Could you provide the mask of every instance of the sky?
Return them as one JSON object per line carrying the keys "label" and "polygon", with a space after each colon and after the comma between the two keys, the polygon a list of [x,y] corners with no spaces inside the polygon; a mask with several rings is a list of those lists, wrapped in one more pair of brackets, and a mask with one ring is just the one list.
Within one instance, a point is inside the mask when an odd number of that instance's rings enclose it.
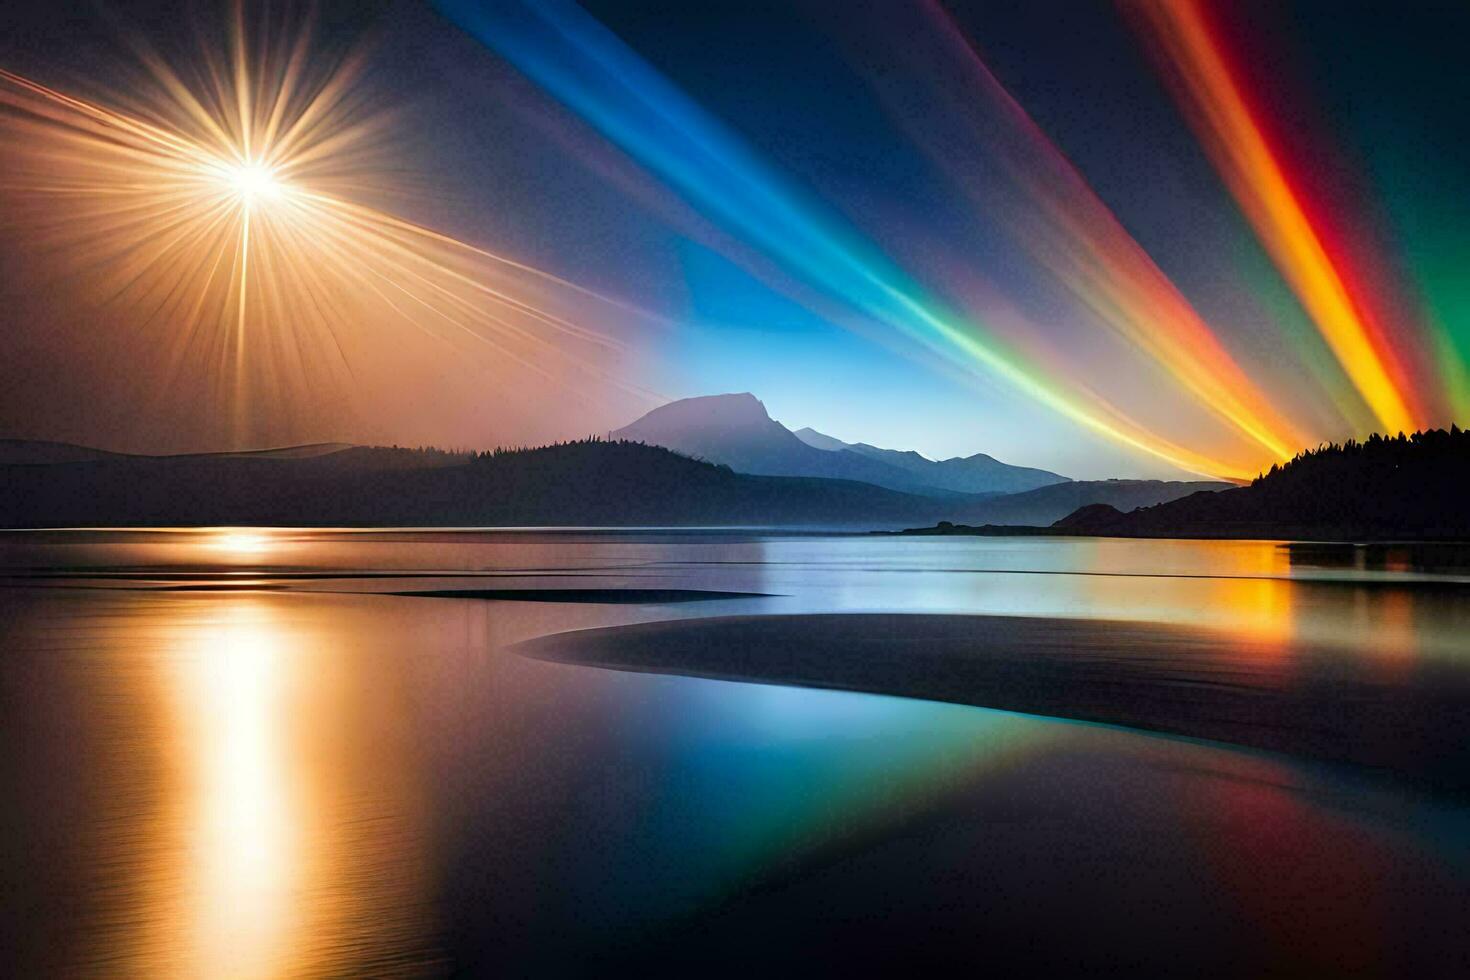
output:
{"label": "sky", "polygon": [[[1058,2],[883,3],[438,0],[432,4],[381,2],[319,5],[314,11],[245,5],[236,30],[228,4],[7,4],[0,25],[0,147],[14,164],[0,186],[1,434],[160,452],[336,440],[490,446],[608,431],[669,398],[749,390],[788,426],[942,457],[979,452],[1076,476],[1247,476],[1316,443],[1467,419],[1470,294],[1459,271],[1470,254],[1470,87],[1456,47],[1470,14],[1449,4]],[[140,119],[226,156],[240,152],[237,62],[255,96],[252,150],[270,180],[256,194],[238,161],[185,178],[133,124]],[[269,147],[271,93],[284,90],[282,117],[307,119],[296,145]]]}

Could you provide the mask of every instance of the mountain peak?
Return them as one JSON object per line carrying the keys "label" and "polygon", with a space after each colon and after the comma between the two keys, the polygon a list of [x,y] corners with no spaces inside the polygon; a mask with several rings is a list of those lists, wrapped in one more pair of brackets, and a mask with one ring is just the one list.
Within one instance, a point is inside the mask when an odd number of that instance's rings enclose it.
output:
{"label": "mountain peak", "polygon": [[787,430],[770,418],[762,402],[749,393],[732,393],[677,400],[656,408],[632,423],[611,433],[612,437],[662,446],[693,456],[730,465],[747,462],[751,455],[762,456],[771,452],[806,447]]}
{"label": "mountain peak", "polygon": [[772,421],[763,403],[752,394],[743,392],[694,397],[674,401],[652,410],[634,424],[641,428],[656,429],[667,427],[679,428],[714,425],[723,428],[757,425],[764,426]]}

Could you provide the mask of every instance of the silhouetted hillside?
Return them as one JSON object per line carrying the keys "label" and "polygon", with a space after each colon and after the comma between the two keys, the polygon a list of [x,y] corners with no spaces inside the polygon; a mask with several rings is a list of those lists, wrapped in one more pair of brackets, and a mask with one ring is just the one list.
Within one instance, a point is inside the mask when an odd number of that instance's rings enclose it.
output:
{"label": "silhouetted hillside", "polygon": [[541,448],[472,453],[439,450],[327,445],[262,451],[153,457],[126,455],[49,443],[34,451],[17,442],[8,446],[11,458],[60,462],[0,463],[0,527],[224,525],[228,524],[488,526],[561,525],[703,525],[901,527],[953,518],[1046,524],[1072,510],[1076,501],[1125,503],[1180,495],[1199,485],[1135,481],[1068,483],[1010,496],[916,495],[849,480],[749,475],[643,443],[590,440]]}
{"label": "silhouetted hillside", "polygon": [[22,457],[61,456],[63,462],[0,464],[0,524],[7,527],[220,525],[224,524],[452,526],[710,524],[864,526],[938,518],[941,502],[851,481],[749,476],[652,446],[622,442],[585,441],[536,449],[504,450],[478,454],[392,448],[349,447],[318,454],[281,451],[154,457],[111,454],[70,447],[75,451],[15,452]]}
{"label": "silhouetted hillside", "polygon": [[[110,451],[61,442],[34,440],[0,439],[0,465],[14,464],[18,465],[89,461],[107,459],[155,459],[168,458]],[[190,455],[221,457],[230,456],[256,458],[299,458],[328,455],[359,447],[346,443],[316,443],[303,445],[228,453],[180,454],[171,458],[183,458]]]}
{"label": "silhouetted hillside", "polygon": [[0,465],[46,464],[115,458],[122,458],[127,455],[60,442],[35,440],[0,439]]}
{"label": "silhouetted hillside", "polygon": [[1409,539],[1470,538],[1470,509],[1465,505],[1470,481],[1470,434],[1453,427],[1391,438],[1375,435],[1364,441],[1329,445],[1303,453],[1255,480],[1250,486],[1211,494],[1198,494],[1126,514],[1097,508],[1071,515],[1060,523],[1069,532],[1127,536],[1243,537],[1347,539]]}
{"label": "silhouetted hillside", "polygon": [[1179,498],[1196,492],[1214,492],[1230,488],[1231,484],[1208,481],[1105,480],[1101,481],[1068,481],[1024,492],[1004,495],[949,508],[945,518],[960,523],[978,525],[1049,525],[1080,507],[1092,505],[1109,505],[1121,511],[1127,511]]}

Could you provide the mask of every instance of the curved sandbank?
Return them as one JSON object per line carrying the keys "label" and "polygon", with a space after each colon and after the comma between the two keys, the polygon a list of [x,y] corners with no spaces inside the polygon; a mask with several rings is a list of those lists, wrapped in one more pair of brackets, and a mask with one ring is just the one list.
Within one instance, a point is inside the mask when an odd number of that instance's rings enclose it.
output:
{"label": "curved sandbank", "polygon": [[771,597],[766,593],[686,589],[624,588],[517,588],[513,589],[452,589],[396,591],[376,594],[416,597],[570,603],[615,604],[666,604],[715,600]]}
{"label": "curved sandbank", "polygon": [[1332,646],[1273,642],[1214,630],[1158,624],[1071,619],[960,615],[863,613],[724,617],[647,623],[560,633],[520,643],[513,649],[538,659],[624,670],[839,689],[936,700],[1149,730],[1377,768],[1455,791],[1470,790],[1470,671],[1449,661],[1395,659]]}

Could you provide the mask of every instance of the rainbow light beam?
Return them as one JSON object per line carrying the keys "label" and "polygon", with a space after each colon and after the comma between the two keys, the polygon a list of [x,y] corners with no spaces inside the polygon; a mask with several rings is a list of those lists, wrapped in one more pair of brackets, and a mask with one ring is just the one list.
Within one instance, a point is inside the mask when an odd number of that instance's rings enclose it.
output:
{"label": "rainbow light beam", "polygon": [[912,339],[971,373],[1001,378],[1035,401],[1110,439],[1191,472],[1245,481],[1255,475],[1257,468],[1234,464],[1179,446],[1144,427],[1076,385],[1051,377],[996,335],[947,308],[854,229],[776,171],[593,18],[570,3],[504,4],[462,0],[440,0],[438,6],[451,20],[502,55],[705,214],[772,257],[804,282]]}
{"label": "rainbow light beam", "polygon": [[[1005,217],[1018,243],[1099,321],[1160,365],[1194,399],[1279,460],[1287,459],[1301,446],[1315,441],[1287,420],[1229,352],[1216,333],[1092,189],[1085,178],[995,76],[950,16],[933,3],[924,6],[939,35],[941,58],[928,51],[916,55],[905,77],[926,77],[952,69],[953,75],[936,76],[931,88],[950,111],[926,101],[919,125],[913,113],[898,113],[914,137],[974,201],[985,218]],[[1017,200],[1001,206],[973,180],[974,162],[979,157],[996,160]],[[935,115],[953,119],[955,126],[936,139]],[[966,87],[951,95],[956,83]]]}
{"label": "rainbow light beam", "polygon": [[1425,422],[1415,417],[1374,339],[1271,146],[1254,116],[1203,11],[1203,5],[1195,0],[1159,0],[1136,5],[1138,20],[1162,57],[1186,116],[1233,196],[1343,369],[1381,425],[1389,431],[1412,431]]}

